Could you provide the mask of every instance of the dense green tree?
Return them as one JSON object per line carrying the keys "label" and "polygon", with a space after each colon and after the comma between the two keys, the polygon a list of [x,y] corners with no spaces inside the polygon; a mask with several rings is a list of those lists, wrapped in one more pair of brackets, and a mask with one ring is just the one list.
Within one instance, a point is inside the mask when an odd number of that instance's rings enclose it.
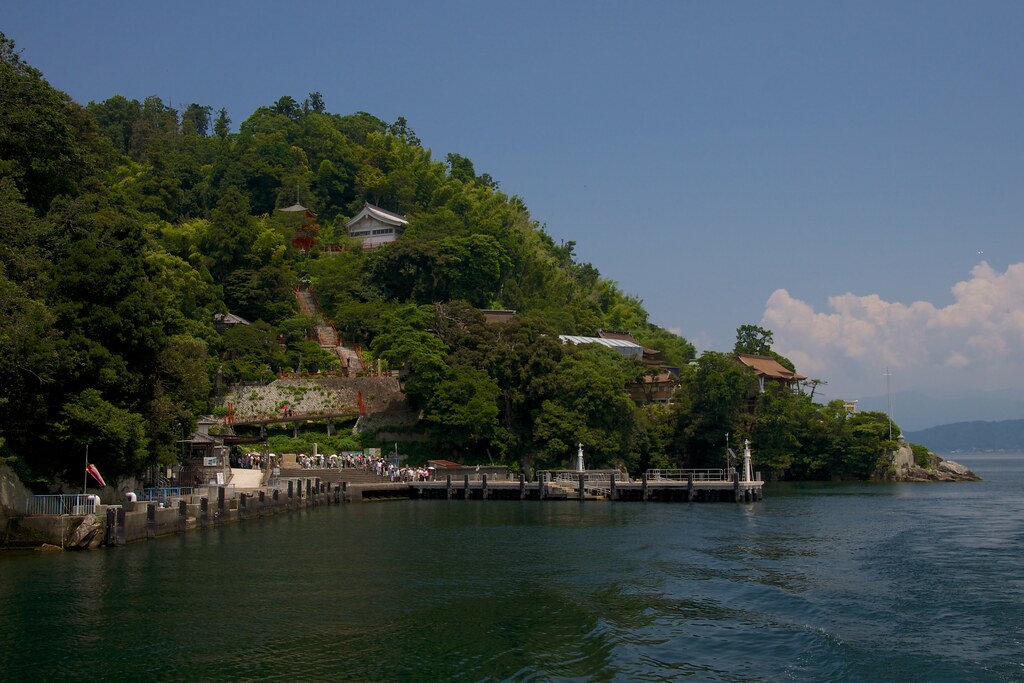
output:
{"label": "dense green tree", "polygon": [[771,350],[773,339],[773,333],[769,330],[760,327],[755,325],[745,324],[737,328],[734,352],[755,355],[767,355]]}
{"label": "dense green tree", "polygon": [[746,324],[737,328],[737,334],[734,352],[755,355],[765,356],[773,359],[791,371],[795,371],[795,366],[790,360],[779,354],[772,349],[773,337],[773,332],[755,325]]}
{"label": "dense green tree", "polygon": [[0,175],[12,178],[27,204],[38,212],[43,211],[57,194],[70,192],[87,171],[76,133],[74,110],[79,108],[62,93],[52,88],[37,70],[21,60],[13,42],[0,33],[0,158]]}
{"label": "dense green tree", "polygon": [[182,114],[181,119],[182,131],[184,135],[191,135],[206,136],[209,132],[212,113],[212,107],[207,105],[200,105],[196,103],[191,103]]}
{"label": "dense green tree", "polygon": [[319,91],[309,93],[309,94],[303,103],[303,112],[306,114],[312,113],[321,114],[325,112],[325,106],[322,95]]}
{"label": "dense green tree", "polygon": [[447,348],[439,338],[427,330],[435,324],[435,312],[432,307],[407,305],[389,311],[380,331],[371,344],[372,353],[393,368],[405,368],[408,374],[402,386],[412,402],[421,407],[426,405],[440,383],[449,376],[450,370],[447,361]]}
{"label": "dense green tree", "polygon": [[546,467],[564,467],[569,465],[579,443],[583,443],[588,453],[588,467],[596,467],[620,461],[630,450],[634,426],[634,406],[624,391],[628,377],[625,366],[618,355],[603,346],[585,345],[569,349],[555,368],[553,381],[556,391],[543,402],[534,424],[534,439],[539,451],[540,464]]}
{"label": "dense green tree", "polygon": [[475,168],[471,160],[457,153],[449,153],[446,157],[450,177],[465,183],[470,183],[476,180]]}
{"label": "dense green tree", "polygon": [[301,113],[301,108],[294,98],[286,95],[277,100],[271,108],[274,112],[292,119],[298,118]]}
{"label": "dense green tree", "polygon": [[62,409],[59,419],[53,425],[53,430],[63,446],[56,457],[64,466],[66,472],[73,472],[77,475],[80,470],[74,467],[75,463],[82,464],[86,443],[90,446],[90,460],[98,464],[101,470],[117,473],[137,471],[152,461],[149,455],[145,421],[142,415],[120,408],[104,399],[100,391],[95,389],[87,389],[77,395],[72,396]]}
{"label": "dense green tree", "polygon": [[432,431],[438,442],[455,454],[486,446],[499,434],[498,411],[499,389],[494,380],[484,371],[466,367],[456,367],[451,369],[446,377],[439,382],[427,400],[424,417],[433,427]]}
{"label": "dense green tree", "polygon": [[130,148],[133,128],[137,119],[142,115],[142,104],[136,100],[130,100],[121,95],[116,95],[100,103],[90,102],[87,106],[88,111],[95,117],[101,131],[114,145],[119,152],[127,153]]}
{"label": "dense green tree", "polygon": [[682,383],[676,395],[677,437],[676,447],[681,451],[689,467],[718,467],[725,462],[726,435],[740,432],[753,379],[752,372],[735,361],[730,355],[706,350],[691,368],[687,368],[681,377]]}
{"label": "dense green tree", "polygon": [[226,140],[230,132],[230,125],[231,121],[225,108],[221,108],[218,112],[218,115],[214,124],[214,133],[218,139],[222,141]]}
{"label": "dense green tree", "polygon": [[250,325],[234,325],[222,334],[220,352],[221,360],[216,362],[217,383],[231,383],[241,381],[268,381],[287,366],[287,357],[283,348],[279,345],[275,328],[263,321],[258,321]]}

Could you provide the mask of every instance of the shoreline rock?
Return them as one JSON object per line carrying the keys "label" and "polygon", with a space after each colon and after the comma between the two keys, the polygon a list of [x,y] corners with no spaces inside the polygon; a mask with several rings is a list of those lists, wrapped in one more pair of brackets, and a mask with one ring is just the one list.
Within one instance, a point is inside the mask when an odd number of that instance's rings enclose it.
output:
{"label": "shoreline rock", "polygon": [[890,455],[890,466],[876,478],[887,481],[908,482],[948,482],[981,481],[980,477],[963,465],[952,460],[945,459],[929,451],[929,467],[923,467],[916,464],[913,451],[909,445],[902,444]]}

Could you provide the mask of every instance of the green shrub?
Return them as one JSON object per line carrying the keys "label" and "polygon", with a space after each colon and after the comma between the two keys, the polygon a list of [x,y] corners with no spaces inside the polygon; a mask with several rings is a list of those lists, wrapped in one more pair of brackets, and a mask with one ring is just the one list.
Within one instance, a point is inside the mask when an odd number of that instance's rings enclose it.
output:
{"label": "green shrub", "polygon": [[935,466],[933,459],[927,447],[917,444],[910,444],[914,454],[914,461],[917,466],[925,469],[932,468]]}

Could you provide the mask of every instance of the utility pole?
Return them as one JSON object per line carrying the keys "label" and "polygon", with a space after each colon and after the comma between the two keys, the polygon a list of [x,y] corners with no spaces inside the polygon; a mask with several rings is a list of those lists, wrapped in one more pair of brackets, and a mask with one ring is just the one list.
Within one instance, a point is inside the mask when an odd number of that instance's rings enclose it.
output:
{"label": "utility pole", "polygon": [[886,367],[884,375],[886,379],[887,405],[887,410],[889,422],[889,440],[892,441],[892,427],[893,423],[892,418],[892,399],[890,383],[891,374],[887,365]]}

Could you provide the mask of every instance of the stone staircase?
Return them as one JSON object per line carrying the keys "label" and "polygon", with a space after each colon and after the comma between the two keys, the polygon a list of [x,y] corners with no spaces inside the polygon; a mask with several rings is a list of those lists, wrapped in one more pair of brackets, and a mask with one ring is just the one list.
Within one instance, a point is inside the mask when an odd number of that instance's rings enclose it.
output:
{"label": "stone staircase", "polygon": [[338,356],[349,375],[353,376],[365,370],[359,353],[356,347],[346,344],[340,339],[335,327],[328,318],[320,306],[314,294],[310,289],[296,287],[295,291],[301,311],[316,318],[316,332],[319,344],[326,351]]}

